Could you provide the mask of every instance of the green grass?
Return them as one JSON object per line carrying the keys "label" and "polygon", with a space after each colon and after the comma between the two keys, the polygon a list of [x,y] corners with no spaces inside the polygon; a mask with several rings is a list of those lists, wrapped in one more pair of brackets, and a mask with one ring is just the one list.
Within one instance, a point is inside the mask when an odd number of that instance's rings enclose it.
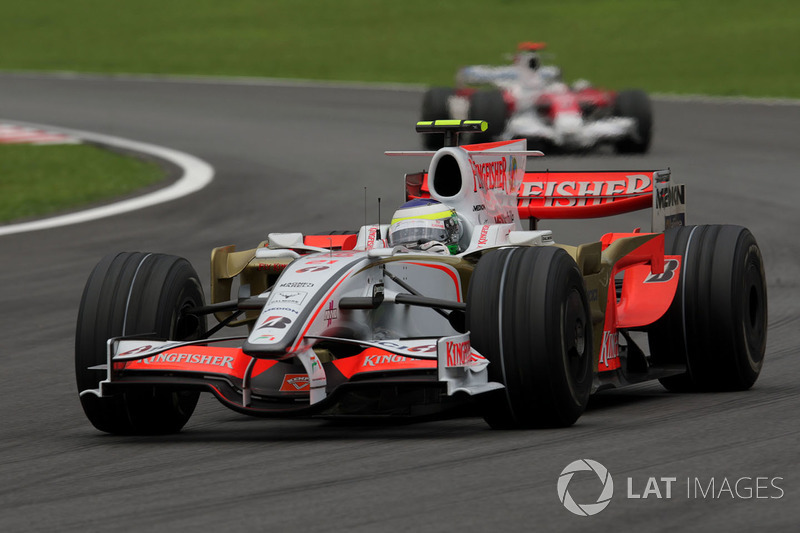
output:
{"label": "green grass", "polygon": [[88,145],[63,145],[41,146],[0,144],[0,223],[37,216],[57,213],[80,205],[84,205],[127,193],[156,182],[163,178],[163,171],[154,163],[146,162]]}
{"label": "green grass", "polygon": [[546,40],[568,79],[582,77],[611,88],[640,87],[649,91],[783,97],[800,97],[800,2],[793,0],[551,0],[534,2],[525,0],[119,0],[37,0],[33,2],[0,0],[0,70],[37,70],[253,76],[439,84],[450,84],[458,65],[499,62],[522,40]]}

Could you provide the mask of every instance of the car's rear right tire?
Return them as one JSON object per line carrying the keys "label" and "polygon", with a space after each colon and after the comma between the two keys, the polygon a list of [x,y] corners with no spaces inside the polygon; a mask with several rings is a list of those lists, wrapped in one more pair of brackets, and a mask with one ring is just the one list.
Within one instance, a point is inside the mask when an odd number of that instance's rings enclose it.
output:
{"label": "car's rear right tire", "polygon": [[592,346],[592,327],[583,278],[575,262],[564,250],[553,247],[520,247],[489,252],[481,258],[472,275],[468,292],[466,318],[472,346],[490,361],[488,369],[490,381],[502,383],[506,388],[483,395],[484,418],[493,429],[518,429],[544,427],[564,427],[572,425],[585,410],[593,381],[594,358]]}
{"label": "car's rear right tire", "polygon": [[648,152],[651,143],[653,126],[652,105],[648,95],[644,91],[637,89],[621,91],[617,94],[613,110],[614,116],[627,117],[636,119],[636,126],[635,135],[617,141],[614,146],[617,153],[622,154],[643,154]]}
{"label": "car's rear right tire", "polygon": [[75,371],[81,404],[88,419],[99,430],[114,434],[163,434],[177,432],[185,425],[197,404],[199,393],[152,386],[139,387],[113,396],[100,397],[91,392],[106,375],[106,370],[96,368],[107,363],[107,339],[124,335],[149,334],[156,338],[176,340],[192,340],[204,337],[206,330],[206,317],[188,314],[185,310],[204,305],[202,287],[194,268],[184,259],[168,255],[137,253],[109,254],[97,264],[86,283],[78,314],[75,348]]}
{"label": "car's rear right tire", "polygon": [[651,357],[654,364],[687,364],[687,373],[659,380],[670,391],[746,390],[754,384],[760,374],[765,353],[767,329],[767,291],[762,257],[754,236],[744,227],[728,225],[674,227],[665,231],[665,254],[682,256],[681,277],[672,305],[664,316],[648,329]]}

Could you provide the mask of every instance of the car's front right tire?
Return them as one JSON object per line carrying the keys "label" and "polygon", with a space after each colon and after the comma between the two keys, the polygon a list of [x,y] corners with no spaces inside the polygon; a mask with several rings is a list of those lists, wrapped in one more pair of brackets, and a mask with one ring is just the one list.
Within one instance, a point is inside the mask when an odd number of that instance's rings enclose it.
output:
{"label": "car's front right tire", "polygon": [[185,313],[188,309],[204,305],[201,283],[193,267],[184,259],[168,255],[137,253],[109,254],[97,264],[86,283],[78,314],[75,347],[75,370],[81,405],[89,421],[99,430],[114,434],[161,434],[177,432],[185,425],[197,404],[199,393],[152,386],[140,387],[108,397],[100,397],[86,390],[97,389],[99,382],[106,377],[106,370],[97,368],[107,363],[106,339],[125,335],[148,334],[156,338],[176,340],[192,340],[202,338],[206,331],[205,317]]}

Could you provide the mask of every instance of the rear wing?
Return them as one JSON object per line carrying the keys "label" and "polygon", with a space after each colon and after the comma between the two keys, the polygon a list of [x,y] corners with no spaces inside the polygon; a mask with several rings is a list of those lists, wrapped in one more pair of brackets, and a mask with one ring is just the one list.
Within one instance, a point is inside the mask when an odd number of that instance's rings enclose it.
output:
{"label": "rear wing", "polygon": [[653,207],[653,232],[660,232],[666,228],[685,224],[685,190],[683,185],[670,182],[670,170],[652,171],[589,171],[573,172],[563,171],[529,172],[524,175],[522,184],[518,192],[518,209],[520,218],[537,219],[578,219],[603,217],[621,214]]}

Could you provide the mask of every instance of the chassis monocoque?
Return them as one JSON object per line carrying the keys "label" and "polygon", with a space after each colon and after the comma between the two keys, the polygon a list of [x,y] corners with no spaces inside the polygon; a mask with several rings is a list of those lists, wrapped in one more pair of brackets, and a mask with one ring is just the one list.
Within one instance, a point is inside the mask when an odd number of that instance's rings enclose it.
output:
{"label": "chassis monocoque", "polygon": [[[485,121],[441,121],[418,123],[418,131],[444,135],[446,147],[433,152],[390,152],[386,154],[431,157],[427,172],[406,175],[406,198],[431,197],[455,209],[464,228],[458,255],[429,252],[385,244],[387,225],[373,224],[349,234],[313,235],[274,233],[252,250],[236,251],[233,245],[214,249],[211,255],[210,303],[206,303],[201,282],[193,267],[183,258],[155,253],[116,253],[102,259],[88,278],[78,314],[75,359],[80,402],[93,426],[117,435],[179,432],[191,415],[202,391],[209,392],[234,411],[261,417],[437,416],[466,407],[480,413],[494,429],[571,426],[582,414],[592,392],[657,378],[670,390],[744,390],[754,384],[763,363],[766,334],[766,291],[760,250],[749,230],[736,226],[683,226],[684,187],[671,183],[669,171],[605,172],[525,172],[526,157],[542,153],[526,151],[525,140],[458,146],[458,133],[486,130]],[[538,219],[598,217],[652,206],[654,227],[651,233],[606,234],[600,241],[571,246],[557,243],[549,230],[535,230]],[[226,326],[247,326],[245,336],[216,335]],[[533,229],[524,230],[520,221],[528,218]],[[208,316],[214,316],[218,324],[208,329]]]}
{"label": "chassis monocoque", "polygon": [[[461,68],[456,78],[456,87],[432,87],[423,96],[421,120],[432,120],[447,117],[454,119],[480,118],[489,122],[488,131],[472,136],[473,140],[481,142],[526,138],[529,146],[549,153],[589,151],[600,145],[611,145],[617,153],[644,153],[649,150],[652,134],[652,107],[648,95],[640,89],[628,89],[617,92],[592,86],[585,80],[578,80],[570,86],[562,81],[559,67],[550,65],[540,66],[539,53],[546,44],[525,42],[519,45],[513,64],[501,66],[475,65]],[[426,136],[423,141],[426,148],[434,149],[442,146],[440,137]]]}

